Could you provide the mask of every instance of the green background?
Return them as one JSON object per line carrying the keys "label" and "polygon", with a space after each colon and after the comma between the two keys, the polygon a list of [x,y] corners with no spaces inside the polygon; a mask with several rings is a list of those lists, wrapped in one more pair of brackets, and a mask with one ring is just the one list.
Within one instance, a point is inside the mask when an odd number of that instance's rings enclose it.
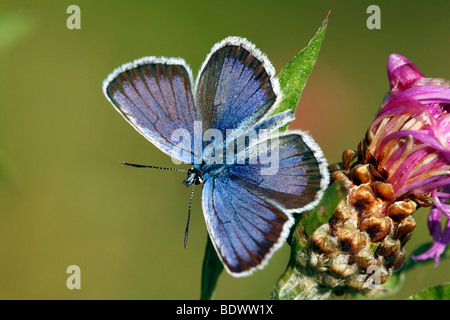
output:
{"label": "green background", "polygon": [[[200,204],[200,188],[195,192],[190,225],[189,249],[184,250],[183,241],[190,191],[181,184],[186,174],[159,170],[129,168],[121,165],[122,161],[173,167],[170,159],[137,133],[111,106],[101,91],[102,81],[113,69],[126,62],[145,56],[179,56],[184,58],[196,73],[213,44],[230,35],[245,36],[267,54],[277,71],[306,45],[331,8],[331,15],[324,43],[297,110],[297,118],[291,127],[309,131],[323,149],[329,163],[338,162],[343,149],[356,148],[374,116],[388,88],[386,61],[389,54],[395,52],[406,55],[428,76],[450,78],[449,54],[450,50],[448,18],[450,7],[449,1],[233,1],[109,1],[3,0],[0,7],[0,299],[197,299],[200,294],[201,266],[207,234]],[[225,273],[220,276],[215,297],[219,299],[266,299],[287,263],[290,249],[286,245],[275,254],[266,268],[250,277],[237,279]],[[408,273],[405,285],[393,298],[402,299],[428,286],[450,281],[449,261],[443,261],[437,269],[431,263],[425,268]],[[409,252],[430,238],[426,227],[427,209],[414,213],[418,225],[411,240],[406,247]],[[66,28],[67,6],[75,4],[81,8],[81,30],[70,30]],[[381,30],[368,30],[366,7],[377,3],[381,9]],[[81,290],[68,290],[66,268],[73,264],[81,267]]]}

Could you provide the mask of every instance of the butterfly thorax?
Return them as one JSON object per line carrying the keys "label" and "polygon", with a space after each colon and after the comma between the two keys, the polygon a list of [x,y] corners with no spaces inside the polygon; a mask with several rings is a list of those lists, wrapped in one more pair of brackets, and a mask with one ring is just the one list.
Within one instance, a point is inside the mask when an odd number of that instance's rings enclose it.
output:
{"label": "butterfly thorax", "polygon": [[217,164],[208,164],[204,163],[200,165],[197,164],[190,168],[187,173],[187,178],[183,182],[183,184],[189,187],[195,185],[203,183],[205,180],[221,175],[228,167],[227,165]]}

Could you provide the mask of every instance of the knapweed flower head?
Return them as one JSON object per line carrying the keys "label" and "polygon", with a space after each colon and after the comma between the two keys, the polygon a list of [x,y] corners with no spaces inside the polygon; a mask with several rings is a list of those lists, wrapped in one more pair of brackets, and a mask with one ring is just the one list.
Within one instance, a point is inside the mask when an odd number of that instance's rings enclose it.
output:
{"label": "knapweed flower head", "polygon": [[378,285],[388,280],[393,271],[401,267],[406,257],[404,246],[411,237],[416,224],[411,214],[419,207],[434,205],[430,217],[429,223],[435,244],[428,252],[418,258],[438,257],[450,240],[450,223],[441,231],[440,220],[443,215],[450,216],[450,205],[445,204],[450,195],[450,113],[450,84],[447,80],[427,78],[406,58],[397,54],[391,54],[388,60],[388,74],[390,89],[378,113],[356,151],[344,150],[342,163],[330,167],[332,182],[342,181],[348,192],[340,202],[329,222],[321,226],[305,241],[307,247],[298,253],[296,262],[304,283],[311,281],[323,292],[357,292],[369,295],[378,294],[381,289]]}

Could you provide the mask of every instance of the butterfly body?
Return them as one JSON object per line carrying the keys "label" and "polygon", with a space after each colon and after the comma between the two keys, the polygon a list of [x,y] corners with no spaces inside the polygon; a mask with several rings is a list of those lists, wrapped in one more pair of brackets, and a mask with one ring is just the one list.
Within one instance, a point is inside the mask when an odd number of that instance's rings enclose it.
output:
{"label": "butterfly body", "polygon": [[188,187],[200,184],[204,182],[203,171],[198,167],[200,166],[196,165],[194,166],[188,170],[187,177],[182,183]]}
{"label": "butterfly body", "polygon": [[272,114],[283,97],[274,71],[269,59],[244,38],[228,37],[214,46],[202,66],[195,83],[189,67],[183,59],[147,57],[121,66],[105,79],[103,89],[106,96],[120,114],[140,133],[162,151],[178,162],[192,165],[183,183],[187,186],[202,184],[202,207],[207,228],[213,245],[226,270],[234,276],[247,276],[255,270],[263,268],[271,256],[284,242],[294,221],[294,215],[311,209],[318,203],[329,180],[326,161],[320,148],[308,134],[299,130],[278,133],[278,129],[290,123],[294,118],[293,111]]}

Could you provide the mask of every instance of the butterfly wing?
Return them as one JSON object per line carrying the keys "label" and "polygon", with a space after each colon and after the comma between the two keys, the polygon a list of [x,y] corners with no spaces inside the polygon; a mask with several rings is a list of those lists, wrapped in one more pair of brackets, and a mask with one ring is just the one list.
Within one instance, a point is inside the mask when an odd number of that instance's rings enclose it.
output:
{"label": "butterfly wing", "polygon": [[289,213],[300,213],[312,209],[320,200],[324,190],[329,185],[329,175],[327,162],[320,148],[308,134],[299,130],[290,130],[283,133],[274,135],[251,146],[245,151],[245,164],[237,164],[230,166],[230,179],[241,185],[259,197],[263,198]]}
{"label": "butterfly wing", "polygon": [[245,276],[250,274],[257,268],[262,268],[270,257],[283,243],[293,222],[292,217],[265,200],[251,193],[248,189],[225,177],[216,177],[206,181],[203,187],[202,196],[202,205],[208,231],[213,244],[227,271],[234,276]]}
{"label": "butterfly wing", "polygon": [[220,42],[213,47],[200,70],[195,89],[197,108],[197,112],[205,130],[211,128],[220,130],[225,138],[226,130],[240,128],[244,130],[255,124],[259,120],[268,112],[270,108],[277,104],[281,97],[281,92],[276,78],[274,69],[269,60],[252,44],[245,39],[237,37],[229,37]]}
{"label": "butterfly wing", "polygon": [[269,163],[263,164],[259,162],[254,164],[253,158],[259,158],[261,154],[260,148],[265,141],[260,141],[246,150],[247,156],[245,165],[235,164],[230,166],[226,173],[207,181],[203,188],[202,203],[207,227],[212,241],[219,256],[229,272],[235,276],[243,276],[251,274],[256,268],[262,268],[273,253],[282,245],[288,234],[293,222],[292,215],[312,208],[320,199],[324,190],[330,181],[326,162],[321,151],[307,134],[299,131],[290,131],[270,138],[278,141],[270,151],[271,155],[277,153],[276,171],[269,170],[274,164]]}
{"label": "butterfly wing", "polygon": [[[165,153],[184,163],[194,163],[194,150],[191,137],[194,137],[193,124],[197,117],[191,89],[192,77],[191,71],[183,59],[146,57],[124,65],[118,68],[106,78],[103,84],[103,91],[106,96],[120,114],[142,135]],[[176,133],[187,133],[191,136],[184,135],[186,139],[172,136]]]}

